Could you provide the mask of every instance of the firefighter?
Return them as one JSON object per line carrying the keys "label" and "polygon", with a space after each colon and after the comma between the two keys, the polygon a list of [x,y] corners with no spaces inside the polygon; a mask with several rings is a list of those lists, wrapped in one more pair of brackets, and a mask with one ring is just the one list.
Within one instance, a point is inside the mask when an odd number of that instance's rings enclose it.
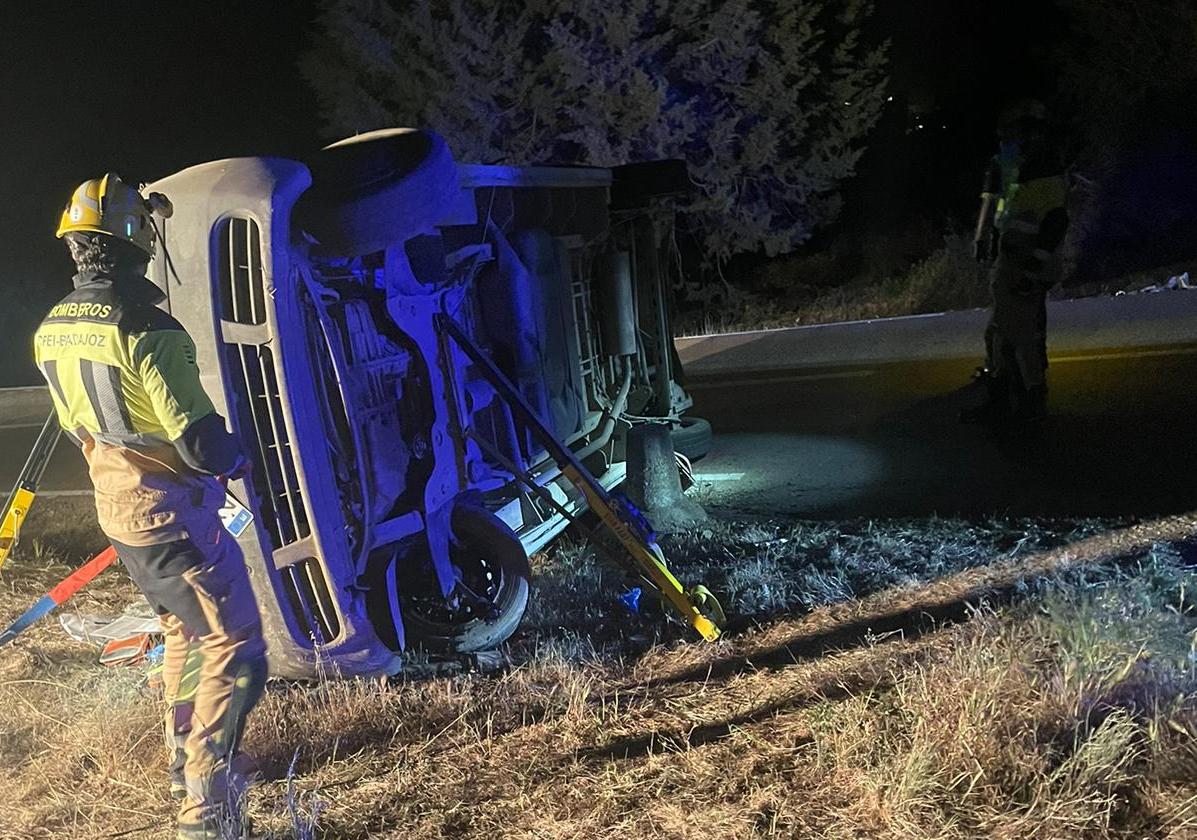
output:
{"label": "firefighter", "polygon": [[194,343],[180,324],[157,306],[165,297],[144,275],[157,243],[154,208],[169,216],[169,201],[155,193],[148,199],[113,173],[78,186],[63,214],[56,236],[65,240],[76,266],[75,290],[52,308],[33,338],[36,363],[48,384],[61,425],[83,452],[93,482],[98,521],[130,575],[160,615],[165,636],[166,737],[172,753],[183,739],[180,779],[179,838],[237,837],[241,781],[238,745],[247,717],[263,692],[267,666],[260,619],[241,552],[218,518],[226,496],[222,482],[248,475],[249,463],[200,384]]}
{"label": "firefighter", "polygon": [[1044,141],[1042,106],[1032,103],[1008,109],[999,126],[999,150],[991,160],[985,177],[975,237],[976,257],[988,265],[992,308],[985,334],[986,363],[978,372],[986,387],[986,400],[981,406],[961,412],[963,422],[1033,421],[1045,417],[1047,396],[1046,293],[1054,281],[1052,259],[1064,236],[1068,221],[1065,208],[1066,182],[1060,167],[1052,160]]}

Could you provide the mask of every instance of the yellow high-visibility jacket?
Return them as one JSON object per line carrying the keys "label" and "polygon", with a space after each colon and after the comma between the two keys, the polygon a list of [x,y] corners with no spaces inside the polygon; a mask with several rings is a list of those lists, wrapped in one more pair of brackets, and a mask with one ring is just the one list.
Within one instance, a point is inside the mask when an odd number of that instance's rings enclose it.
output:
{"label": "yellow high-visibility jacket", "polygon": [[162,298],[160,290],[143,277],[112,278],[101,275],[79,275],[75,290],[51,309],[34,336],[34,358],[48,385],[62,427],[78,442],[89,464],[100,526],[110,538],[130,545],[151,545],[188,537],[188,524],[222,506],[225,491],[212,476],[229,472],[239,459],[239,449],[200,383],[193,340],[173,317],[155,306]]}

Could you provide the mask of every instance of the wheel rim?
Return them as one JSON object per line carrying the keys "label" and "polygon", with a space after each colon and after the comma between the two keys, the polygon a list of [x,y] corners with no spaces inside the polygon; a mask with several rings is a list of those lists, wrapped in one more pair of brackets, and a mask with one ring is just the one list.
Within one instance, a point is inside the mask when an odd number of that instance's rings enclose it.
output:
{"label": "wheel rim", "polygon": [[413,595],[408,599],[410,608],[419,621],[449,632],[475,621],[491,621],[501,615],[503,607],[504,585],[507,580],[500,563],[482,555],[472,555],[466,563],[454,557],[454,566],[459,576],[455,589],[448,601],[437,593],[422,593]]}

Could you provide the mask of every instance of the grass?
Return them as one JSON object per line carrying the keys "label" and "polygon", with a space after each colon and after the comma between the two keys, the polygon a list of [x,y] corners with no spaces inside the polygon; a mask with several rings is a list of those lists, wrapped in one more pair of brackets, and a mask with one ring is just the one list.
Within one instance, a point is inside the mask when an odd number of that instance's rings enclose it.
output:
{"label": "grass", "polygon": [[[1197,580],[1189,538],[1196,521],[1184,517],[1156,522],[1015,519],[821,522],[724,521],[669,539],[666,551],[682,578],[706,581],[724,596],[733,629],[720,645],[700,645],[657,615],[632,615],[617,601],[622,575],[599,564],[585,542],[564,543],[536,560],[537,588],[525,628],[508,646],[505,672],[385,684],[373,680],[273,685],[252,719],[247,741],[269,780],[250,794],[257,826],[276,837],[758,838],[1190,837],[1197,834]],[[169,837],[171,817],[153,699],[138,671],[97,667],[93,653],[46,623],[17,646],[0,651],[0,758],[9,788],[0,800],[0,837],[105,837]],[[0,613],[8,617],[76,559],[59,542],[23,552],[0,576]],[[115,610],[133,592],[120,575],[108,573],[80,608]]]}
{"label": "grass", "polygon": [[730,287],[730,297],[715,308],[684,310],[673,319],[676,336],[702,335],[872,319],[985,307],[991,303],[986,278],[971,253],[971,242],[963,236],[955,234],[944,237],[942,246],[921,259],[905,265],[894,264],[893,259],[869,269],[839,267],[842,261],[824,254],[778,260],[751,289]]}

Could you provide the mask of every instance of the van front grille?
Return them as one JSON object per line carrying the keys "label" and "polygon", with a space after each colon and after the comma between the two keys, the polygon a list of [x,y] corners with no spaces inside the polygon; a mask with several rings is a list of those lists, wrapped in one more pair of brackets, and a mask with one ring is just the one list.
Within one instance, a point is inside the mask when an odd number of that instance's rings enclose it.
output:
{"label": "van front grille", "polygon": [[[251,478],[254,485],[258,520],[274,554],[312,536],[295,452],[287,429],[282,392],[271,346],[242,340],[225,342],[224,359],[232,419],[246,445],[255,445]],[[267,317],[260,229],[255,221],[247,218],[230,218],[222,221],[217,232],[217,253],[213,262],[222,322],[257,327],[266,323]],[[281,588],[298,624],[298,637],[318,646],[334,642],[343,630],[324,566],[316,558],[310,557],[279,567]]]}
{"label": "van front grille", "polygon": [[215,262],[218,272],[218,287],[222,320],[245,325],[259,325],[265,322],[265,292],[260,230],[258,224],[253,219],[233,217],[223,221],[218,229],[219,249]]}
{"label": "van front grille", "polygon": [[259,499],[263,525],[270,534],[274,550],[308,537],[311,531],[296,467],[295,457],[285,423],[280,393],[271,350],[264,345],[229,344],[228,371],[241,380],[242,387],[234,389],[241,401],[238,429],[253,429],[257,447],[252,476]]}
{"label": "van front grille", "polygon": [[332,642],[341,632],[339,618],[321,565],[312,557],[283,567],[281,576],[285,593],[294,613],[301,623],[301,630],[316,646]]}

